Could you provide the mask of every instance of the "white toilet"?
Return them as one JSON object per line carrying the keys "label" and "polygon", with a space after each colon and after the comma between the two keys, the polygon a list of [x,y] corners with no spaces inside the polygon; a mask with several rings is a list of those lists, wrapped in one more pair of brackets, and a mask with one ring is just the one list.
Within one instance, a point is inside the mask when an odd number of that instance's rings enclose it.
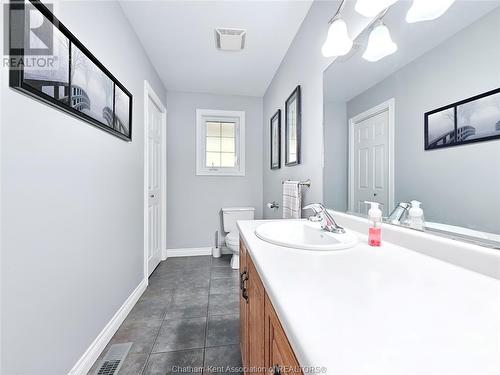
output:
{"label": "white toilet", "polygon": [[239,232],[237,226],[237,220],[254,220],[254,208],[250,207],[229,207],[227,208],[222,208],[223,220],[223,226],[224,232],[228,233],[225,237],[225,241],[227,248],[229,248],[233,254],[231,261],[231,269],[239,269]]}

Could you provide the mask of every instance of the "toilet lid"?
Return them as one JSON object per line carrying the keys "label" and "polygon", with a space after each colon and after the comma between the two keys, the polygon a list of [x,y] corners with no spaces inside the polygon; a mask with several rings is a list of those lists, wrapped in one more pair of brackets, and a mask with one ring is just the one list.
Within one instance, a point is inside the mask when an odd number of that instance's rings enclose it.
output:
{"label": "toilet lid", "polygon": [[235,231],[231,232],[226,236],[226,242],[231,243],[238,243],[239,241],[239,233]]}

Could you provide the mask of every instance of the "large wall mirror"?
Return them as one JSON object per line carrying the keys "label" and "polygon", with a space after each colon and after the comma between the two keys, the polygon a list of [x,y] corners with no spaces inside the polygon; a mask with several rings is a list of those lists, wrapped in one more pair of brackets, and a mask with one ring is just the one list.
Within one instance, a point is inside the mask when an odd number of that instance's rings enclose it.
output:
{"label": "large wall mirror", "polygon": [[425,216],[424,230],[462,239],[477,241],[488,246],[500,247],[500,89],[500,3],[496,1],[458,1],[441,17],[430,22],[407,23],[405,19],[410,3],[402,1],[391,7],[382,21],[390,28],[393,41],[399,46],[397,52],[376,62],[363,59],[370,29],[365,30],[355,41],[354,48],[348,55],[337,58],[324,73],[324,135],[325,141],[324,200],[326,205],[336,210],[366,216],[367,206],[364,201],[382,202],[385,219],[393,224],[406,225],[407,203],[420,200]]}

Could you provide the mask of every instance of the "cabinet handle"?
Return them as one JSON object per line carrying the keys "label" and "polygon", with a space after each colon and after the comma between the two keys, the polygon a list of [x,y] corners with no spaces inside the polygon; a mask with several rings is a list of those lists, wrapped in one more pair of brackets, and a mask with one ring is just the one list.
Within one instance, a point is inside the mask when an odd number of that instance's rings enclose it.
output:
{"label": "cabinet handle", "polygon": [[248,281],[248,273],[245,269],[240,275],[240,290],[243,290],[244,288],[244,283],[247,279]]}
{"label": "cabinet handle", "polygon": [[248,292],[246,286],[246,282],[249,278],[248,273],[246,270],[240,275],[240,286],[242,298],[244,298],[247,303],[248,303]]}
{"label": "cabinet handle", "polygon": [[278,365],[274,365],[273,368],[273,375],[281,375],[281,370],[279,366]]}

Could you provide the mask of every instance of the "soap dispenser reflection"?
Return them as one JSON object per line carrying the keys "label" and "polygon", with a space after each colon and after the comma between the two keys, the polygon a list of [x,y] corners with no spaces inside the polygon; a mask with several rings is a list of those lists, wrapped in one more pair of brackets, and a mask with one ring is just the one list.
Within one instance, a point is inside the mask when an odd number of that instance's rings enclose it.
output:
{"label": "soap dispenser reflection", "polygon": [[421,203],[421,202],[414,200],[409,203],[411,203],[411,207],[409,210],[407,223],[410,228],[422,231],[424,230],[424,214],[422,208],[420,207]]}
{"label": "soap dispenser reflection", "polygon": [[377,247],[381,246],[381,232],[382,216],[382,212],[379,207],[381,204],[377,202],[364,201],[364,203],[371,205],[368,213],[369,224],[368,243],[371,246]]}

